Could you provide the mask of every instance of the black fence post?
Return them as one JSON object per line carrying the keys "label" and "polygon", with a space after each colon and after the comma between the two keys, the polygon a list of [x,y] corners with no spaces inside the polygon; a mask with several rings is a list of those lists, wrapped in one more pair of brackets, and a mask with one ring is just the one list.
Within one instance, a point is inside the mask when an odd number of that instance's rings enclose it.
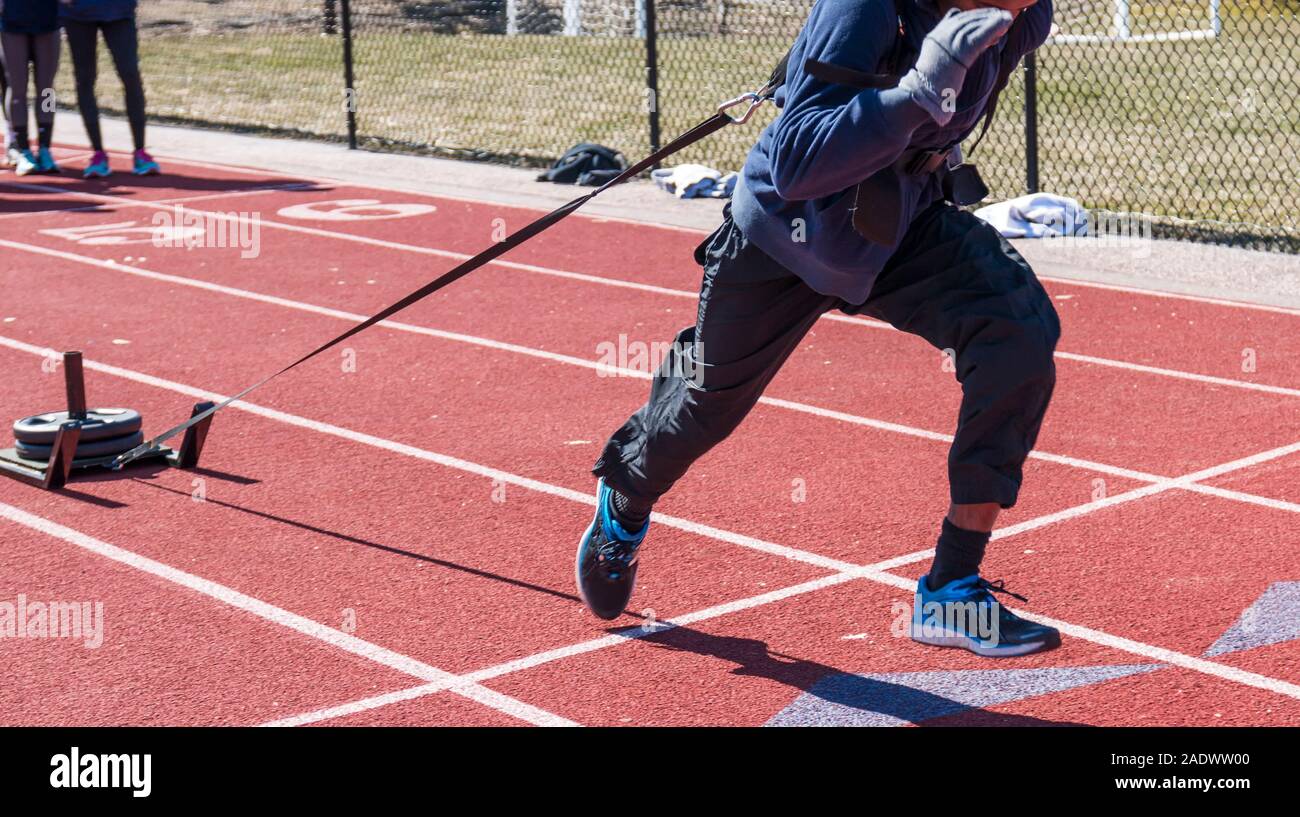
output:
{"label": "black fence post", "polygon": [[1039,193],[1038,119],[1037,104],[1037,77],[1036,54],[1032,51],[1024,58],[1025,98],[1025,144],[1026,166],[1026,183],[1027,193]]}
{"label": "black fence post", "polygon": [[655,0],[643,0],[645,12],[646,82],[649,103],[648,118],[650,149],[652,153],[660,149],[660,125],[657,68],[657,29],[655,9]]}
{"label": "black fence post", "polygon": [[354,80],[350,4],[349,0],[340,0],[342,19],[344,73],[345,87],[345,103],[347,123],[348,143],[349,149],[357,149],[356,109],[357,105]]}

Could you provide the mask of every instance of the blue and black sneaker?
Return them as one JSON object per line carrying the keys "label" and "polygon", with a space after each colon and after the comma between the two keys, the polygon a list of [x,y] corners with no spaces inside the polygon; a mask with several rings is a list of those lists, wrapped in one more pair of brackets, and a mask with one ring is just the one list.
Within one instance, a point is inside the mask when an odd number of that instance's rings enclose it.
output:
{"label": "blue and black sneaker", "polygon": [[596,512],[591,524],[582,537],[577,551],[575,574],[581,597],[590,610],[601,619],[612,620],[622,614],[631,596],[636,578],[638,549],[649,528],[649,519],[637,532],[629,532],[615,519],[611,509],[612,491],[602,479],[598,485]]}
{"label": "blue and black sneaker", "polygon": [[1057,629],[1020,618],[998,602],[993,593],[1004,593],[1022,601],[1027,599],[1006,589],[1002,581],[990,582],[974,574],[952,581],[935,590],[929,590],[926,575],[920,578],[916,594],[911,629],[911,639],[929,645],[963,648],[981,656],[994,657],[1018,656],[1050,649],[1060,646],[1060,635]]}

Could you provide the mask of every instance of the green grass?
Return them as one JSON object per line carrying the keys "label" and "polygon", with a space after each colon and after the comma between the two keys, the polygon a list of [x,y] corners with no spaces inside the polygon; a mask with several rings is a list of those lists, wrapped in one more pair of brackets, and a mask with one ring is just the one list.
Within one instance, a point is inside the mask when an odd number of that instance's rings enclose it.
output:
{"label": "green grass", "polygon": [[[1299,237],[1295,194],[1300,133],[1300,20],[1270,0],[1224,4],[1225,31],[1218,40],[1044,47],[1039,56],[1040,176],[1044,190],[1077,196],[1089,207],[1240,225],[1257,234]],[[629,37],[445,35],[361,24],[356,31],[355,60],[359,135],[370,146],[478,157],[531,165],[546,164],[577,141],[601,141],[637,158],[648,150],[643,44]],[[340,39],[297,28],[195,26],[192,19],[185,26],[162,26],[142,32],[141,49],[151,115],[176,120],[340,138],[345,134]],[[785,33],[768,36],[665,36],[660,39],[660,106],[664,141],[708,114],[719,101],[760,84],[789,43]],[[998,119],[975,157],[997,197],[1018,194],[1024,186],[1023,85],[1018,74],[1004,96]],[[761,128],[775,115],[770,106],[752,124],[725,130],[673,160],[737,170]],[[106,55],[102,55],[101,104],[113,109],[118,88]],[[71,99],[70,70],[60,73],[60,97]],[[1135,13],[1149,15],[1159,4],[1136,3]]]}

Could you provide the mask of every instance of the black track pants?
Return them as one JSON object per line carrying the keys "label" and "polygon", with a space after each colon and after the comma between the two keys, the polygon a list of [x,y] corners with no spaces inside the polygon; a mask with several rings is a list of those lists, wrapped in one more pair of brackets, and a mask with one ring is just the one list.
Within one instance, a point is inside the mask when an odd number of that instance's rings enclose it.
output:
{"label": "black track pants", "polygon": [[1023,258],[989,225],[945,202],[936,203],[917,217],[864,304],[856,307],[816,292],[746,239],[729,217],[695,252],[704,269],[696,325],[682,330],[652,384],[649,399],[609,440],[593,471],[622,493],[652,501],[667,492],[692,463],[735,430],[819,315],[836,308],[877,317],[954,355],[955,375],[964,390],[957,430],[949,454],[950,499],[958,504],[997,503],[1006,508],[1015,504],[1021,483],[1023,463],[1034,444],[1055,384],[1053,353],[1061,330],[1052,302]]}
{"label": "black track pants", "polygon": [[137,30],[134,18],[106,22],[63,21],[74,69],[78,108],[93,149],[103,151],[95,89],[97,77],[97,50],[98,36],[101,31],[123,86],[126,112],[135,148],[142,149],[145,145],[145,97],[139,68]]}
{"label": "black track pants", "polygon": [[[7,120],[13,129],[20,149],[29,148],[29,109],[34,108],[36,121],[43,130],[42,147],[49,147],[49,131],[54,119],[53,94],[54,78],[58,67],[60,40],[57,30],[49,33],[33,34],[0,32],[0,64],[6,77],[11,77],[13,82],[7,82],[3,92]],[[28,100],[29,63],[32,67],[37,95],[36,100]]]}

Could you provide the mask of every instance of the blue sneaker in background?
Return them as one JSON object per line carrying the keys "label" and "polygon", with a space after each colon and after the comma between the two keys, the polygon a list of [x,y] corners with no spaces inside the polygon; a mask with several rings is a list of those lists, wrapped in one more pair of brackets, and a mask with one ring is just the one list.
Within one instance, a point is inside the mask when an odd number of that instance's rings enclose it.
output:
{"label": "blue sneaker in background", "polygon": [[51,151],[47,148],[43,147],[38,150],[37,159],[38,172],[45,174],[50,174],[59,173],[60,169],[53,157]]}
{"label": "blue sneaker in background", "polygon": [[96,151],[92,156],[90,162],[83,172],[83,178],[105,178],[109,176],[111,172],[108,155],[102,151]]}
{"label": "blue sneaker in background", "polygon": [[156,175],[160,173],[160,165],[143,149],[137,149],[133,155],[133,174],[139,176],[143,176]]}

